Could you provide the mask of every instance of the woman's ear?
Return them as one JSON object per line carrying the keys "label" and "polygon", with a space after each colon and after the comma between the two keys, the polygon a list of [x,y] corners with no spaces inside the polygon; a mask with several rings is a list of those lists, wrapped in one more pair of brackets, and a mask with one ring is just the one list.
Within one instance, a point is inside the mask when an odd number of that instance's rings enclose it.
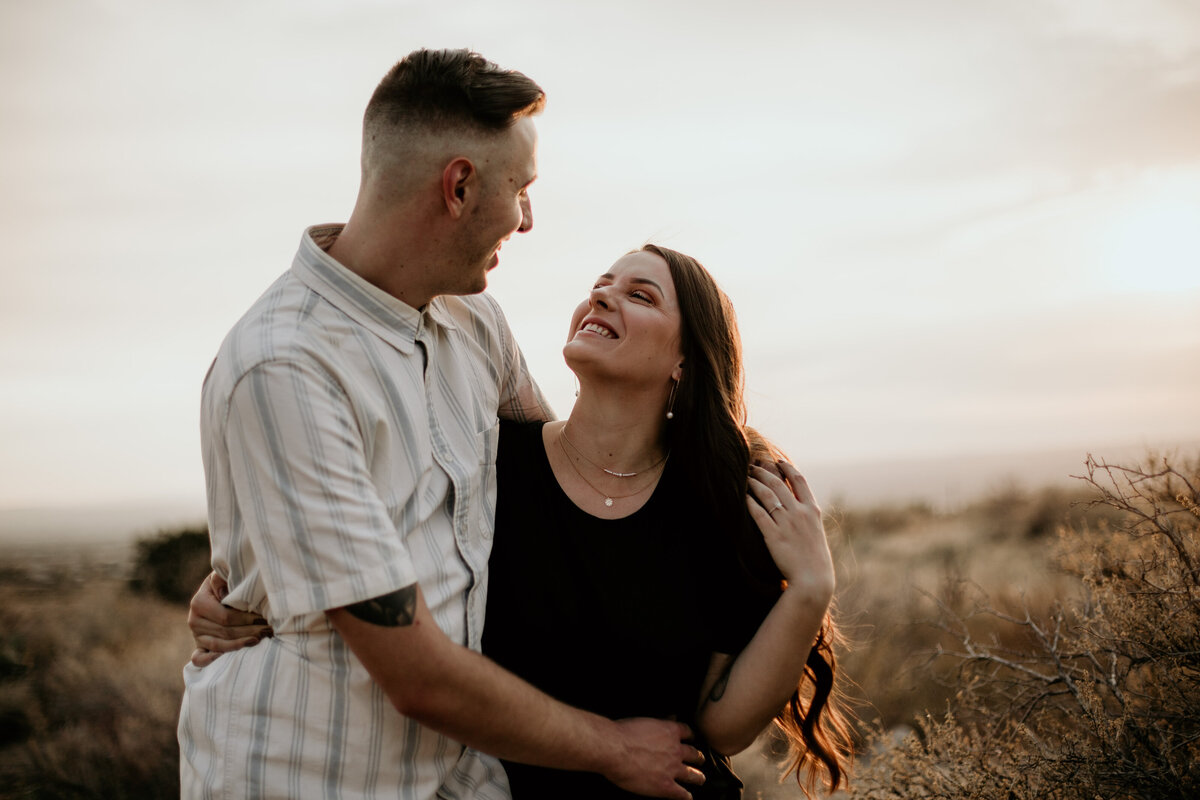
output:
{"label": "woman's ear", "polygon": [[671,375],[672,380],[678,382],[681,380],[683,372],[683,364],[682,359],[675,367],[672,372]]}
{"label": "woman's ear", "polygon": [[462,217],[468,204],[474,200],[473,194],[477,185],[477,171],[471,161],[464,157],[458,157],[451,161],[445,168],[442,175],[442,183],[443,201],[452,219],[458,219]]}

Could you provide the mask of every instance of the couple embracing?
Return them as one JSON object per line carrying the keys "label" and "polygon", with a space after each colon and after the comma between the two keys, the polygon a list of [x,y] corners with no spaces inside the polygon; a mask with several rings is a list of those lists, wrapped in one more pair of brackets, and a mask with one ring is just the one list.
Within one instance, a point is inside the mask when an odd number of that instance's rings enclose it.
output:
{"label": "couple embracing", "polygon": [[505,240],[533,226],[529,189],[536,177],[536,116],[546,97],[532,80],[466,51],[419,51],[409,54],[384,77],[364,113],[361,187],[348,223],[306,229],[292,265],[231,329],[204,382],[202,436],[214,572],[193,601],[190,622],[199,646],[187,668],[179,729],[184,798],[576,798],[737,796],[741,788],[727,762],[774,720],[790,741],[795,775],[840,784],[848,756],[848,730],[834,683],[833,569],[818,507],[802,476],[745,423],[740,342],[732,307],[709,273],[689,256],[653,244],[620,257],[595,280],[570,318],[563,355],[579,382],[578,398],[566,421],[554,420],[495,301],[482,293]]}

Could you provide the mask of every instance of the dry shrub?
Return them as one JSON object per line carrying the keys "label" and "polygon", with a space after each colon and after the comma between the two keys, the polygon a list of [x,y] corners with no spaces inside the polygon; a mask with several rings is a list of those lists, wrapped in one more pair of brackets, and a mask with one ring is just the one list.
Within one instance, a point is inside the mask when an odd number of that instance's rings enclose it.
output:
{"label": "dry shrub", "polygon": [[189,600],[210,570],[210,545],[206,526],[173,531],[163,531],[152,537],[142,539],[137,542],[130,584],[133,590],[155,594],[169,601],[185,603]]}
{"label": "dry shrub", "polygon": [[851,796],[867,798],[967,798],[1015,800],[1027,798],[1193,798],[1200,792],[1200,458],[1175,467],[1165,458],[1129,468],[1089,459],[1084,479],[1114,521],[1062,528],[1059,561],[1075,582],[1076,592],[1047,608],[985,606],[967,616],[942,602],[939,629],[955,642],[942,656],[953,668],[956,692],[943,716],[925,715],[917,719],[917,731],[898,745],[882,746],[871,760],[860,765]]}
{"label": "dry shrub", "polygon": [[[920,513],[911,505],[912,512],[902,525],[880,527],[864,524],[856,528],[860,535],[834,540],[839,584],[838,599],[842,626],[851,643],[840,663],[867,703],[858,713],[864,720],[873,720],[887,729],[907,724],[925,708],[940,708],[955,693],[937,668],[930,668],[928,653],[935,651],[941,639],[940,632],[922,623],[943,606],[967,615],[980,596],[1012,586],[1033,586],[1023,599],[1039,606],[1047,605],[1061,592],[1060,579],[1051,573],[1045,547],[1030,547],[1023,532],[1002,540],[992,536],[984,518],[974,508],[957,513]],[[844,518],[871,520],[876,512],[844,512]],[[915,591],[916,586],[933,587],[926,592]],[[965,579],[970,575],[979,585]]]}
{"label": "dry shrub", "polygon": [[835,503],[827,510],[825,523],[828,530],[839,533],[846,538],[854,538],[884,534],[927,522],[940,515],[925,501],[917,501],[904,504],[883,504],[864,509],[854,509]]}
{"label": "dry shrub", "polygon": [[998,540],[1027,540],[1034,542],[1051,538],[1063,526],[1071,527],[1111,525],[1120,519],[1120,511],[1106,504],[1091,503],[1094,491],[1084,486],[1070,488],[1054,485],[1031,491],[1024,490],[1014,484],[1001,487],[964,510],[964,515],[978,519],[980,529],[987,538]]}
{"label": "dry shrub", "polygon": [[0,586],[0,648],[11,667],[0,684],[0,716],[10,733],[0,744],[0,798],[149,798],[178,796],[178,761],[175,728],[182,688],[181,668],[191,648],[182,608],[128,592],[120,580],[100,580],[77,585],[44,586],[33,592],[28,586]]}

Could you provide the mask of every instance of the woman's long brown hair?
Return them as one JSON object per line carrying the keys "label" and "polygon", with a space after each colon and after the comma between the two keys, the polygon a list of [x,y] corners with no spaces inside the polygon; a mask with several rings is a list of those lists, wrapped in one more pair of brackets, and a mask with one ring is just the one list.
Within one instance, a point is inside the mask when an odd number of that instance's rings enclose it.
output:
{"label": "woman's long brown hair", "polygon": [[[680,307],[683,373],[676,390],[672,419],[668,424],[668,444],[676,463],[685,465],[698,496],[712,498],[715,530],[734,531],[740,562],[766,596],[779,597],[783,579],[762,542],[762,537],[745,509],[750,459],[774,461],[782,454],[746,423],[741,344],[733,306],[704,267],[695,259],[667,248],[647,243],[642,249],[662,257],[668,264]],[[832,614],[827,613],[807,658],[805,672],[790,699],[775,717],[776,726],[789,743],[790,759],[788,767],[807,794],[821,777],[832,792],[844,783],[852,751],[849,711],[837,684],[836,646],[842,644]]]}

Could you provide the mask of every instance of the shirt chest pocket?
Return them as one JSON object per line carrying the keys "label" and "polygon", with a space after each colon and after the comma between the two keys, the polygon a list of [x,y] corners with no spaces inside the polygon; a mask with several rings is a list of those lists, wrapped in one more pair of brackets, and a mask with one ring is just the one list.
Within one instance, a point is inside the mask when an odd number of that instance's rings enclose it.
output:
{"label": "shirt chest pocket", "polygon": [[[500,428],[498,420],[488,428],[475,434],[476,456],[475,460],[476,468],[471,478],[470,495],[470,526],[480,537],[483,541],[490,543],[494,532],[497,484],[496,475],[496,459]],[[488,554],[484,554],[485,563]]]}

